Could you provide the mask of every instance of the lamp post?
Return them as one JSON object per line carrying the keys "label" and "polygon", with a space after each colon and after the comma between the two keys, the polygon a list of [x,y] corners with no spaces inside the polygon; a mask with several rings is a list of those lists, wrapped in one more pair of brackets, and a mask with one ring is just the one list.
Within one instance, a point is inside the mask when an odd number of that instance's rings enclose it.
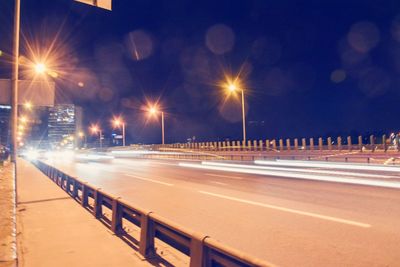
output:
{"label": "lamp post", "polygon": [[99,133],[99,140],[100,148],[102,148],[102,131],[97,125],[93,125],[92,127],[91,125],[91,130],[93,134],[95,134]]}
{"label": "lamp post", "polygon": [[123,146],[127,145],[126,144],[126,140],[125,127],[125,122],[120,118],[114,118],[113,122],[114,126],[120,128],[118,127],[122,126],[122,132],[123,142]]}
{"label": "lamp post", "polygon": [[[165,112],[161,111],[161,120],[162,136],[162,145],[166,144],[165,143],[165,129],[164,124],[165,126],[164,121],[164,113]],[[151,115],[156,115],[159,111],[156,106],[151,106],[149,109],[150,116]]]}
{"label": "lamp post", "polygon": [[83,144],[81,144],[82,147],[86,147],[86,136],[84,132],[80,131],[79,133],[78,131],[78,137],[83,140]]}
{"label": "lamp post", "polygon": [[246,129],[245,110],[245,103],[244,92],[243,88],[238,88],[238,87],[235,82],[230,82],[227,87],[228,91],[231,93],[233,93],[239,90],[240,90],[241,94],[241,98],[242,114],[242,119],[243,137],[243,141],[246,142]]}
{"label": "lamp post", "polygon": [[[13,62],[11,82],[12,89],[11,90],[11,108],[12,106],[11,115],[11,124],[12,142],[12,146],[11,161],[16,163],[17,154],[17,121],[18,95],[18,82],[19,60],[19,48],[20,26],[20,0],[15,0],[14,13],[14,21],[13,44]],[[15,165],[14,165],[16,170],[16,164]]]}

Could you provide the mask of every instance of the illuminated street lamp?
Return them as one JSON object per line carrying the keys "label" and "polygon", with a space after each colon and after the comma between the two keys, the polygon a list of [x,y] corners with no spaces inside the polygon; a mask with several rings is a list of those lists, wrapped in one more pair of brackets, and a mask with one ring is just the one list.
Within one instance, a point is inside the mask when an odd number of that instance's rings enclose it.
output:
{"label": "illuminated street lamp", "polygon": [[29,120],[24,116],[23,116],[19,118],[20,122],[24,124],[25,123]]}
{"label": "illuminated street lamp", "polygon": [[121,126],[122,126],[122,130],[123,142],[123,146],[127,145],[126,144],[125,129],[125,122],[121,119],[123,118],[114,118],[113,123],[114,127],[119,128]]}
{"label": "illuminated street lamp", "polygon": [[102,130],[96,125],[92,125],[90,129],[93,134],[95,134],[99,133],[99,136],[100,148],[102,148]]}
{"label": "illuminated street lamp", "polygon": [[[162,145],[166,144],[165,143],[165,137],[164,120],[164,113],[165,112],[161,111],[161,118],[162,134]],[[151,116],[156,116],[158,112],[160,112],[157,107],[158,106],[153,105],[148,108],[148,111]]]}
{"label": "illuminated street lamp", "polygon": [[41,63],[37,63],[36,65],[35,63],[34,69],[36,73],[41,74],[45,73],[47,69],[45,65],[46,64]]}
{"label": "illuminated street lamp", "polygon": [[227,89],[229,93],[234,93],[239,90],[240,90],[241,96],[242,114],[243,136],[243,142],[246,142],[246,131],[245,112],[245,107],[244,90],[239,85],[240,83],[238,79],[237,78],[232,81],[229,81],[226,85],[226,89]]}
{"label": "illuminated street lamp", "polygon": [[31,102],[25,102],[24,104],[24,108],[28,110],[31,110],[33,106]]}
{"label": "illuminated street lamp", "polygon": [[84,139],[84,143],[83,147],[86,147],[87,142],[85,133],[83,131],[79,131],[81,132],[78,132],[78,136],[80,139]]}

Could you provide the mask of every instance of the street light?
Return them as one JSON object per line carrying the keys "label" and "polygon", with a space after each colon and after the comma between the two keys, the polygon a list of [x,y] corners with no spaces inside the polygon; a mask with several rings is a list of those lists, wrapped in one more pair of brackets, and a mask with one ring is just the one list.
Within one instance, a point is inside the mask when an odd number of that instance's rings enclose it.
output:
{"label": "street light", "polygon": [[123,142],[123,146],[127,145],[126,144],[125,129],[125,123],[122,119],[122,118],[118,117],[120,118],[114,118],[113,122],[114,126],[114,127],[119,128],[121,126],[122,126],[122,130]]}
{"label": "street light", "polygon": [[[165,112],[161,111],[161,118],[162,134],[162,145],[166,144],[165,143],[165,136],[164,119],[164,113]],[[160,112],[157,107],[158,106],[153,105],[149,107],[148,106],[148,111],[151,116],[156,116],[158,112]]]}
{"label": "street light", "polygon": [[24,108],[28,110],[31,110],[33,106],[31,102],[25,102],[24,104]]}
{"label": "street light", "polygon": [[84,132],[80,131],[79,133],[78,131],[78,136],[80,139],[84,139],[84,143],[83,147],[86,147],[86,142],[87,144],[86,137],[86,136]]}
{"label": "street light", "polygon": [[35,63],[34,69],[36,73],[41,74],[45,73],[46,69],[47,69],[44,63],[37,63],[36,65]]}
{"label": "street light", "polygon": [[99,133],[99,136],[100,148],[102,148],[102,131],[99,127],[99,126],[96,125],[92,125],[90,129],[91,130],[93,134],[95,134]]}
{"label": "street light", "polygon": [[240,90],[241,94],[242,115],[243,133],[243,141],[245,144],[246,140],[246,131],[245,112],[245,108],[244,91],[242,87],[240,85],[240,81],[236,77],[233,81],[229,81],[226,85],[226,87],[229,93],[234,93],[239,90]]}

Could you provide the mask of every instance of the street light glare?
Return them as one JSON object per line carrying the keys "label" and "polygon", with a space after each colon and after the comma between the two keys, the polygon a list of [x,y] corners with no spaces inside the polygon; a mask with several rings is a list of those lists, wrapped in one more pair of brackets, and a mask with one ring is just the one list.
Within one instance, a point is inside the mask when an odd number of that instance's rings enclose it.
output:
{"label": "street light glare", "polygon": [[22,123],[26,123],[27,122],[27,118],[25,117],[20,117],[20,120]]}
{"label": "street light glare", "polygon": [[237,86],[236,85],[232,83],[233,84],[229,84],[228,87],[229,91],[233,92],[237,90]]}
{"label": "street light glare", "polygon": [[149,110],[150,114],[154,115],[155,114],[157,113],[157,108],[155,107],[151,107]]}
{"label": "street light glare", "polygon": [[32,109],[32,103],[30,102],[26,102],[24,105],[25,108],[29,110]]}
{"label": "street light glare", "polygon": [[97,133],[99,131],[99,127],[95,125],[90,128],[93,133]]}
{"label": "street light glare", "polygon": [[42,63],[38,63],[35,65],[35,69],[36,73],[42,74],[43,73],[46,71],[46,66]]}
{"label": "street light glare", "polygon": [[122,124],[121,120],[119,118],[115,118],[117,119],[114,119],[113,124],[114,122],[114,125],[118,127],[119,126]]}

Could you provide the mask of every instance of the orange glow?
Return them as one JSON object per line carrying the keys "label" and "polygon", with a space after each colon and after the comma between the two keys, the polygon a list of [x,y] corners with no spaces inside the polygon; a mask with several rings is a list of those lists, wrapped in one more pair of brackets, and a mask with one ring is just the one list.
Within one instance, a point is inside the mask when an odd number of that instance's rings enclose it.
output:
{"label": "orange glow", "polygon": [[150,116],[154,116],[155,115],[160,111],[158,106],[157,103],[148,103],[147,106],[146,111],[147,109],[147,111]]}
{"label": "orange glow", "polygon": [[78,134],[78,136],[82,138],[83,136],[84,138],[84,134],[81,130]]}
{"label": "orange glow", "polygon": [[26,123],[28,121],[26,117],[22,116],[24,117],[20,117],[21,124],[22,123]]}
{"label": "orange glow", "polygon": [[92,125],[90,128],[91,132],[94,134],[98,133],[100,130],[99,126],[97,125]]}
{"label": "orange glow", "polygon": [[24,107],[29,110],[31,110],[33,106],[31,102],[26,102],[25,104],[24,102]]}
{"label": "orange glow", "polygon": [[152,114],[153,115],[157,113],[158,112],[157,108],[153,106],[154,107],[150,107],[149,111],[151,115]]}
{"label": "orange glow", "polygon": [[237,90],[237,88],[235,84],[229,84],[228,86],[228,90],[232,92]]}
{"label": "orange glow", "polygon": [[42,63],[37,63],[34,68],[36,72],[36,73],[41,74],[45,73],[46,69],[46,66]]}
{"label": "orange glow", "polygon": [[124,120],[120,117],[114,117],[112,121],[113,126],[117,128],[124,125],[125,124]]}
{"label": "orange glow", "polygon": [[54,71],[50,71],[49,74],[51,76],[54,78],[57,78],[58,77],[58,73]]}

